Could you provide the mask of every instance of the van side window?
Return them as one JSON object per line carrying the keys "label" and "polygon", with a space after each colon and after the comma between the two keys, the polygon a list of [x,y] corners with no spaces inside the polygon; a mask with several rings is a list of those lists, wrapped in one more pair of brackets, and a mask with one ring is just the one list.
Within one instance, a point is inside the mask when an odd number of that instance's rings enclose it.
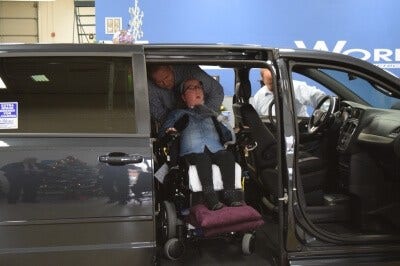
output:
{"label": "van side window", "polygon": [[0,78],[3,83],[0,93],[2,103],[14,103],[13,107],[18,109],[14,118],[17,122],[17,126],[13,125],[10,129],[1,128],[2,133],[131,133],[136,133],[133,79],[131,58],[91,57],[34,57],[12,58],[2,58],[0,62]]}

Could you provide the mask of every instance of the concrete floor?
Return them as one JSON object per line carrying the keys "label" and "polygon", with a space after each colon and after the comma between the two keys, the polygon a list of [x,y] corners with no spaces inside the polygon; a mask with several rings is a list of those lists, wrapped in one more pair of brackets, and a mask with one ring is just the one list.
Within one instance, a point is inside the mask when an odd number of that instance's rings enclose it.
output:
{"label": "concrete floor", "polygon": [[241,265],[249,265],[253,266],[260,265],[265,265],[267,266],[275,264],[266,243],[269,242],[262,227],[256,234],[256,243],[255,252],[251,255],[246,256],[242,254],[241,245],[241,239],[223,238],[204,239],[196,241],[192,241],[187,243],[184,256],[180,260],[173,261],[163,258],[160,260],[161,265]]}

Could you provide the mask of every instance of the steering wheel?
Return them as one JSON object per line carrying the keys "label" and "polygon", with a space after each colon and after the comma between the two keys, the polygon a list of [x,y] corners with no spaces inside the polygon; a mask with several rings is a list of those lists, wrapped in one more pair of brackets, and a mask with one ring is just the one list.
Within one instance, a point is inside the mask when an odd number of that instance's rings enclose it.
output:
{"label": "steering wheel", "polygon": [[326,97],[322,98],[314,110],[309,120],[308,127],[308,133],[310,134],[314,134],[318,132],[320,132],[328,127],[330,118],[333,116],[335,101],[333,97],[331,96],[324,96]]}

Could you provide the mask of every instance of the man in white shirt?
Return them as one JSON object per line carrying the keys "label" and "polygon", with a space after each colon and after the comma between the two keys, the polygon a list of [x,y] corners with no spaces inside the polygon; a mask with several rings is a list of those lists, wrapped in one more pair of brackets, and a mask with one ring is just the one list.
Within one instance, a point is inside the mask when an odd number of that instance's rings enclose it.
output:
{"label": "man in white shirt", "polygon": [[[315,108],[321,99],[327,95],[324,92],[313,86],[307,85],[307,83],[301,81],[293,80],[293,84],[295,99],[295,111],[297,115],[301,117],[309,117],[307,110],[308,105]],[[268,109],[269,105],[274,98],[273,96],[272,81],[272,75],[269,69],[265,68],[260,70],[261,77],[264,85],[254,96],[254,102],[253,104],[255,109],[259,115],[268,115]]]}

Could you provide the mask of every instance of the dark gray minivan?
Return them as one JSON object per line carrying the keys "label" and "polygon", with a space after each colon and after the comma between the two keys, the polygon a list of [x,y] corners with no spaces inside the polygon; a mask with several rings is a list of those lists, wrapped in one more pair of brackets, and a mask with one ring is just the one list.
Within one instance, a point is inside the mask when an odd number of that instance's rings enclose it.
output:
{"label": "dark gray minivan", "polygon": [[[160,219],[162,201],[161,184],[153,176],[162,164],[157,125],[150,117],[146,68],[150,64],[188,65],[194,63],[221,82],[226,93],[222,110],[237,130],[237,138],[234,149],[237,161],[241,165],[245,201],[261,213],[266,224],[256,232],[258,240],[255,254],[239,260],[242,264],[314,265],[333,264],[383,264],[400,262],[400,107],[400,80],[391,74],[366,62],[344,55],[317,51],[277,49],[254,46],[194,45],[155,45],[57,44],[17,45],[0,45],[0,265],[150,265],[165,262],[161,238],[166,221]],[[293,80],[300,80],[317,87],[327,93],[320,103],[309,111],[309,116],[296,116]],[[258,115],[252,104],[252,96],[260,87],[259,68],[268,68],[272,72],[274,97],[268,116]],[[190,256],[177,257],[180,264],[202,263],[201,258]]]}

